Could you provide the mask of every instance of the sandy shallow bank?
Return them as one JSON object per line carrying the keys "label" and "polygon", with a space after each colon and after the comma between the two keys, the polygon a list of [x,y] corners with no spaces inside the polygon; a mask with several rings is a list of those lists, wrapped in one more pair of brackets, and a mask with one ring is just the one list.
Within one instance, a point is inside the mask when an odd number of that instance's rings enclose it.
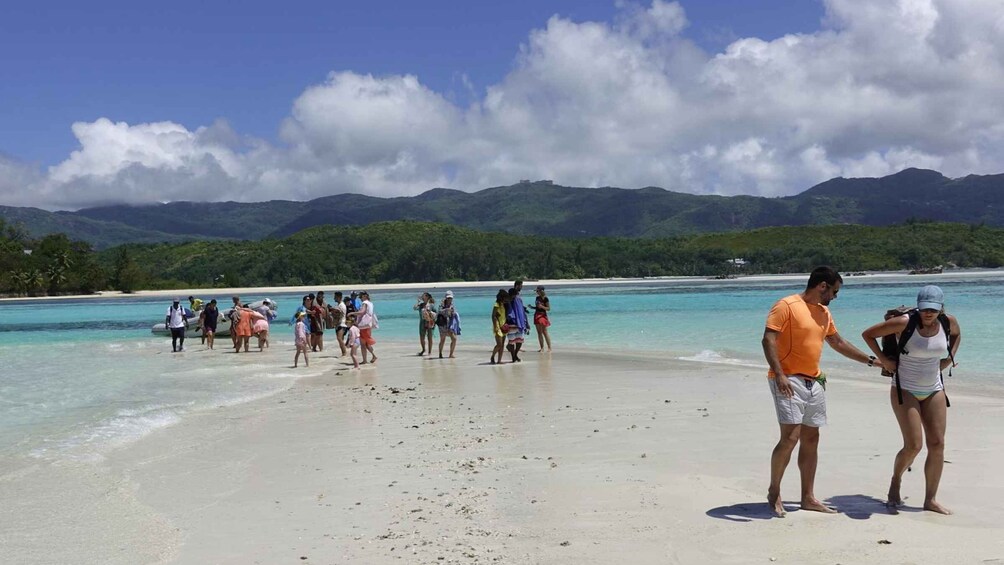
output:
{"label": "sandy shallow bank", "polygon": [[[408,345],[384,346],[379,365],[352,372],[324,354],[312,361],[322,372],[271,398],[196,415],[114,454],[103,465],[126,486],[159,527],[148,534],[165,548],[158,559],[171,563],[615,563],[751,563],[993,562],[1003,559],[1004,484],[998,473],[1004,454],[1004,398],[954,393],[941,501],[957,513],[949,518],[922,512],[922,462],[903,482],[908,508],[896,517],[884,514],[882,502],[899,436],[889,408],[885,382],[830,376],[831,424],[823,433],[817,493],[841,511],[833,517],[794,510],[784,519],[771,519],[764,503],[769,452],[776,439],[776,426],[762,369],[701,364],[644,356],[557,352],[550,356],[527,353],[525,363],[492,367],[480,350],[462,349],[455,360],[422,360]],[[794,462],[783,485],[784,500],[798,500],[798,478]],[[151,562],[149,554],[130,553],[143,544],[127,545],[119,563]]]}
{"label": "sandy shallow bank", "polygon": [[[250,296],[264,296],[289,293],[308,293],[323,289],[386,291],[418,290],[423,291],[468,288],[507,288],[513,281],[456,281],[446,282],[380,284],[327,284],[291,286],[155,290],[142,290],[127,294],[117,291],[104,291],[88,295],[73,295],[49,297],[0,297],[0,302],[9,301],[69,300],[144,297],[158,297],[219,296],[235,295]],[[804,282],[808,274],[779,274],[742,276],[736,279],[721,280],[707,277],[676,276],[672,277],[526,280],[525,286],[531,288],[536,285],[553,286],[600,286],[649,284],[688,284],[697,283],[720,284],[736,284],[740,281],[760,282],[771,281],[785,282],[792,281]],[[1004,278],[1004,269],[990,270],[961,270],[913,277],[902,271],[884,272],[869,272],[861,275],[845,277],[845,282],[858,280],[887,281],[899,279],[936,282],[943,279]]]}

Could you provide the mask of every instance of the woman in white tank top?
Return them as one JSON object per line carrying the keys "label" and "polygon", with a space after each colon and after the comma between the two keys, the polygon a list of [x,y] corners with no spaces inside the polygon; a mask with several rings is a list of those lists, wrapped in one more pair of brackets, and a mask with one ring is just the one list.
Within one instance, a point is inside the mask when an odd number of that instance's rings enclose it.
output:
{"label": "woman in white tank top", "polygon": [[[918,313],[891,318],[864,331],[861,336],[875,354],[873,361],[891,373],[898,374],[899,385],[902,390],[902,402],[897,393],[895,376],[890,391],[891,404],[903,437],[903,446],[896,455],[887,504],[891,512],[898,513],[897,508],[903,505],[900,489],[903,473],[910,467],[926,441],[928,454],[925,464],[926,491],[924,509],[944,514],[952,513],[938,502],[936,497],[944,465],[944,452],[947,409],[947,402],[940,371],[954,364],[954,356],[960,344],[961,334],[958,322],[954,316],[944,314],[944,295],[939,287],[930,285],[922,288],[918,295],[917,306]],[[911,315],[919,316],[919,321],[904,347],[906,353],[899,355],[898,361],[883,354],[879,341],[883,336],[894,335],[897,339],[907,327]],[[946,335],[940,317],[947,317],[950,335]]]}

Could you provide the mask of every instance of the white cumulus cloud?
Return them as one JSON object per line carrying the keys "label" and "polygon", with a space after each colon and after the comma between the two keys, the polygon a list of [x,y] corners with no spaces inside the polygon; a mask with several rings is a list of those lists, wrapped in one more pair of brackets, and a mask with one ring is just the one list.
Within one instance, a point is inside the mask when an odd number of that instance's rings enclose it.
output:
{"label": "white cumulus cloud", "polygon": [[935,168],[949,175],[999,172],[1004,145],[1004,15],[998,0],[825,0],[826,14],[819,31],[767,40],[751,37],[738,39],[716,54],[705,52],[687,37],[685,3],[656,0],[647,5],[618,3],[619,15],[611,22],[578,22],[556,15],[529,35],[514,56],[514,67],[467,107],[423,84],[418,76],[377,76],[345,71],[333,71],[324,83],[306,87],[279,128],[278,144],[244,137],[221,121],[193,131],[174,123],[125,124],[103,119],[71,126],[81,147],[45,172],[0,157],[0,197],[3,203],[68,208],[120,201],[304,199],[341,192],[361,192],[380,196],[414,194],[439,185],[472,190],[528,178],[550,178],[565,185],[642,187],[652,185],[695,193],[784,195],[794,193],[834,176],[877,176],[913,166]]}

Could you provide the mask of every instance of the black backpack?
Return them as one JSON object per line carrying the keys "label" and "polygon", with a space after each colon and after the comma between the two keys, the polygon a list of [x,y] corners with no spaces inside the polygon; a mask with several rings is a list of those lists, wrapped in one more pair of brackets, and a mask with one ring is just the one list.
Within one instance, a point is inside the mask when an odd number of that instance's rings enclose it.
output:
{"label": "black backpack", "polygon": [[[907,324],[898,339],[892,334],[884,336],[881,341],[882,354],[898,363],[900,355],[908,355],[906,345],[921,322],[919,310],[915,307],[901,306],[887,311],[884,317],[885,320],[905,315],[909,316]],[[946,313],[942,312],[937,317],[947,338],[948,344],[947,352],[950,360],[955,364],[952,351],[955,339],[950,330],[950,321]],[[902,391],[898,371],[892,374],[883,368],[882,375],[894,377],[897,391],[898,402],[902,405]],[[946,392],[945,394],[947,408],[951,405]],[[942,384],[944,389],[943,375],[939,374]],[[952,375],[950,367],[948,376]]]}

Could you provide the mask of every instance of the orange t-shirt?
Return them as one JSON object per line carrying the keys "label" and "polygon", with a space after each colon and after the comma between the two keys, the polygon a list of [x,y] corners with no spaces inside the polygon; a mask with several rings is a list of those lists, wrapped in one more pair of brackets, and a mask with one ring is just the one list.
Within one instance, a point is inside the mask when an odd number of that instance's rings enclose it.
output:
{"label": "orange t-shirt", "polygon": [[[799,293],[778,300],[771,309],[766,322],[766,328],[779,332],[777,343],[777,349],[782,369],[786,375],[799,374],[817,378],[820,374],[819,361],[821,356],[823,342],[826,337],[836,334],[837,330],[827,307],[822,305],[806,303]],[[768,371],[768,378],[774,378],[773,371]]]}

